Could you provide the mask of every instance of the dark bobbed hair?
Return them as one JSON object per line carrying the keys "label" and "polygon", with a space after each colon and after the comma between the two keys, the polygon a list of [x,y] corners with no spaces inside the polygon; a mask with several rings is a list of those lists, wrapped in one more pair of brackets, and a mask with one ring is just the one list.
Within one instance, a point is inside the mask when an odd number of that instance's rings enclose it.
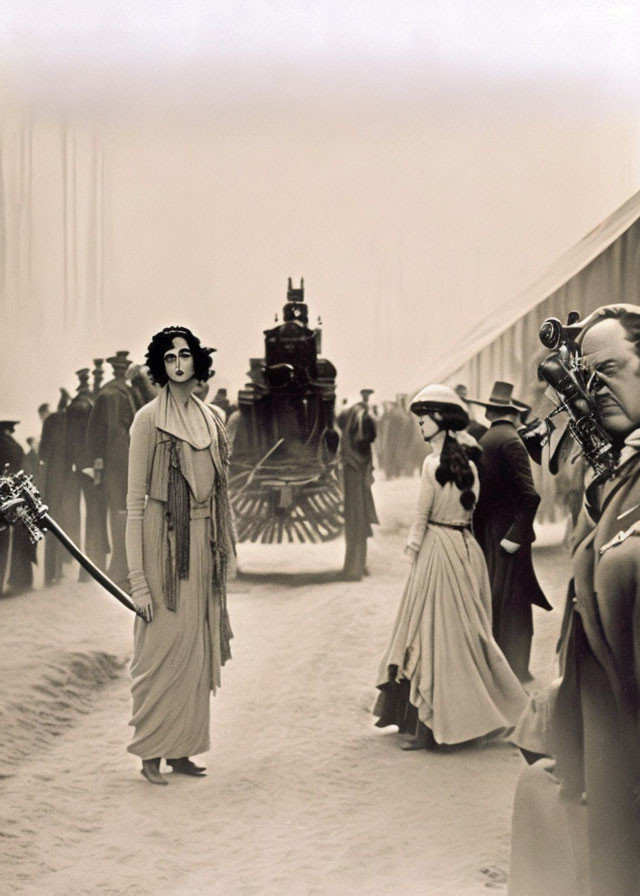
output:
{"label": "dark bobbed hair", "polygon": [[178,337],[184,338],[192,353],[194,364],[194,376],[196,380],[204,382],[214,375],[214,371],[211,370],[212,362],[211,356],[215,349],[202,346],[199,339],[186,327],[178,326],[171,326],[165,328],[154,335],[148,347],[146,355],[146,364],[152,381],[160,386],[165,386],[169,379],[164,365],[164,354],[173,347],[173,340]]}
{"label": "dark bobbed hair", "polygon": [[445,403],[430,402],[413,402],[410,407],[411,412],[420,417],[428,416],[433,418],[434,413],[438,415],[437,421],[441,429],[449,431],[460,431],[466,428],[469,422],[469,415],[463,408],[453,404]]}
{"label": "dark bobbed hair", "polygon": [[[640,358],[640,306],[607,305],[599,309],[593,314],[593,319],[588,322],[579,334],[579,342],[581,343],[585,335],[592,327],[605,320],[611,319],[619,321],[625,331],[627,340],[633,343],[636,355]],[[630,310],[631,307],[637,308],[637,311]]]}

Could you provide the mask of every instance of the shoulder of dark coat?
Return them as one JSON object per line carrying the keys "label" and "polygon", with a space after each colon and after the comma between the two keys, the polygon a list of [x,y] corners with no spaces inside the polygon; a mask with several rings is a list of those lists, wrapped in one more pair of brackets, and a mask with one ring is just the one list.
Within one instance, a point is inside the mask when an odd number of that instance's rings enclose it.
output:
{"label": "shoulder of dark coat", "polygon": [[508,441],[519,440],[519,437],[515,429],[511,424],[500,422],[493,423],[486,431],[479,440],[479,444],[484,448],[487,446],[495,446],[503,444]]}

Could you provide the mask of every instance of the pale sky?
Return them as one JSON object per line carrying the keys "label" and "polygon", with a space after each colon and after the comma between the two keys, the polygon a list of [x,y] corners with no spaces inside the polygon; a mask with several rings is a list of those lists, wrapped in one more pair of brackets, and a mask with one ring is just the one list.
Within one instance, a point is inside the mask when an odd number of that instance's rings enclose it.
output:
{"label": "pale sky", "polygon": [[21,59],[35,60],[76,58],[91,61],[97,52],[119,62],[149,61],[164,53],[166,60],[228,58],[234,62],[287,61],[300,65],[342,60],[347,65],[367,60],[379,63],[385,60],[425,61],[425,56],[461,68],[486,68],[511,73],[585,71],[630,74],[638,71],[638,6],[635,2],[592,0],[533,0],[525,5],[502,0],[270,0],[102,0],[6,0],[2,7],[2,28],[7,46]]}
{"label": "pale sky", "polygon": [[[438,80],[475,75],[511,80],[576,79],[596,85],[613,100],[618,95],[635,93],[640,73],[640,12],[638,3],[627,0],[535,0],[525,3],[504,0],[245,0],[5,0],[0,9],[0,27],[5,55],[14,70],[60,94],[84,91],[100,69],[144,73],[160,82],[170,82],[182,65],[190,69],[185,86],[201,86],[214,95],[226,93],[217,76],[227,74],[244,90],[261,91],[284,70],[311,81],[386,85],[390,90],[406,88],[413,83],[423,87],[425,74]],[[65,80],[63,68],[77,65],[87,73],[81,84]],[[43,75],[55,73],[57,84],[43,84]]]}

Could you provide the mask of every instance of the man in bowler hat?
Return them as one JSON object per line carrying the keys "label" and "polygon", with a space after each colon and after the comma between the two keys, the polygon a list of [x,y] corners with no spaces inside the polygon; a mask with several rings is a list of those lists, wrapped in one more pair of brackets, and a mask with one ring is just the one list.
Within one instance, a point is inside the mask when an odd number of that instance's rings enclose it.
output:
{"label": "man in bowler hat", "polygon": [[491,582],[493,626],[494,637],[521,682],[531,681],[529,665],[533,627],[532,604],[551,610],[533,570],[531,546],[535,538],[533,523],[540,498],[536,491],[532,477],[529,457],[517,431],[525,405],[513,398],[513,386],[509,382],[497,381],[487,402],[469,399],[471,403],[483,405],[490,427],[480,440],[482,454],[478,465],[480,492],[473,519],[474,533],[484,552]]}

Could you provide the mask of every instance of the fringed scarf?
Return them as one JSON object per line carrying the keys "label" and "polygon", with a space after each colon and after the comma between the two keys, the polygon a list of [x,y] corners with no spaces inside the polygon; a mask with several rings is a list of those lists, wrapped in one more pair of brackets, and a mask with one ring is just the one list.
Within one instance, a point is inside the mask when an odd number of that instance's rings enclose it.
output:
{"label": "fringed scarf", "polygon": [[[189,571],[190,541],[190,488],[182,473],[180,461],[180,444],[175,436],[170,436],[169,459],[168,488],[166,511],[167,527],[167,547],[165,581],[165,606],[174,613],[177,608],[178,593],[179,589],[178,579],[188,579]],[[175,561],[172,552],[171,531],[175,533]]]}
{"label": "fringed scarf", "polygon": [[[235,553],[235,538],[228,491],[227,473],[229,465],[230,449],[224,426],[215,413],[211,414],[206,408],[205,415],[211,434],[210,448],[215,466],[214,489],[211,497],[214,526],[211,539],[212,565],[212,585],[213,593],[220,603],[220,649],[222,666],[231,656],[230,642],[233,636],[227,606],[226,580],[231,552]],[[171,434],[169,442],[169,465],[166,513],[167,527],[167,547],[165,577],[165,605],[170,611],[176,612],[179,595],[179,581],[189,577],[191,499],[189,486],[181,466],[182,440]]]}
{"label": "fringed scarf", "polygon": [[214,594],[218,595],[220,602],[220,645],[222,666],[231,656],[230,642],[233,636],[227,606],[226,582],[230,551],[235,552],[235,538],[228,491],[227,471],[229,466],[230,448],[225,429],[215,412],[213,416],[217,433],[217,442],[220,460],[220,467],[217,471],[214,488],[214,498],[215,530],[218,540],[212,540],[212,582]]}

